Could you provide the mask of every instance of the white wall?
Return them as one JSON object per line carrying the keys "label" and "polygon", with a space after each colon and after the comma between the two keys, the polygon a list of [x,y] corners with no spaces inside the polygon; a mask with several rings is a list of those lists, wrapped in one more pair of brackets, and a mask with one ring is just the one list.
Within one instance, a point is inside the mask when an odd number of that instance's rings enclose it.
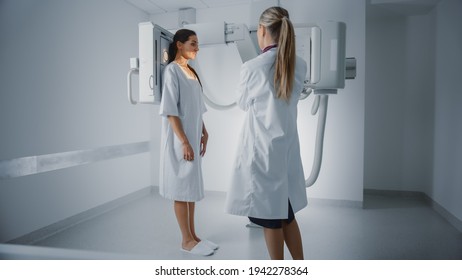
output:
{"label": "white wall", "polygon": [[415,191],[424,191],[432,185],[433,155],[431,151],[433,150],[435,85],[435,12],[431,12],[424,16],[412,16],[407,18],[406,55],[406,89],[405,94],[402,98],[404,104],[404,113],[402,121],[405,128],[403,132],[402,163],[403,163],[402,183],[408,190]]}
{"label": "white wall", "polygon": [[407,17],[403,16],[368,18],[367,24],[366,79],[365,162],[365,170],[364,183],[365,187],[371,189],[417,191],[423,191],[430,187],[432,175],[433,119],[435,61],[434,60],[435,17],[432,13],[428,15]]}
{"label": "white wall", "polygon": [[368,18],[366,38],[366,88],[365,107],[364,184],[366,188],[378,188],[383,189],[400,187],[402,183],[403,164],[401,159],[404,125],[402,121],[404,114],[405,105],[402,101],[406,85],[406,47],[405,43],[406,33],[406,22],[404,18],[398,18],[372,19]]}
{"label": "white wall", "polygon": [[414,16],[367,18],[367,54],[365,153],[365,171],[364,182],[365,188],[387,190],[417,191],[425,193],[449,213],[460,221],[462,217],[462,174],[462,150],[460,146],[462,135],[462,94],[459,86],[462,75],[461,67],[462,61],[462,34],[459,27],[462,22],[462,2],[455,0],[443,0],[429,14]]}
{"label": "white wall", "polygon": [[[136,107],[129,104],[126,97],[126,74],[129,67],[129,58],[138,55],[138,22],[145,20],[149,17],[122,0],[86,0],[80,1],[64,0],[7,0],[0,3],[0,83],[2,87],[0,99],[0,161],[23,157],[88,149],[146,141],[150,141],[149,120],[151,113],[148,107]],[[150,163],[149,152],[132,156],[50,172],[16,178],[0,179],[0,242],[4,242],[68,217],[115,199],[150,185]]]}
{"label": "white wall", "polygon": [[460,27],[462,23],[462,2],[455,0],[444,0],[437,6],[436,41],[436,84],[435,93],[436,97],[435,108],[435,135],[433,186],[428,195],[461,221],[462,217],[462,146],[462,93],[460,85],[462,74],[462,33]]}
{"label": "white wall", "polygon": [[[347,1],[336,0],[292,1],[281,1],[281,6],[287,8],[294,22],[305,22],[309,23],[328,20],[344,21],[347,25],[347,56],[357,57],[358,74],[356,79],[346,83],[346,88],[330,99],[327,122],[323,164],[319,178],[313,187],[309,189],[309,197],[362,202],[363,178],[364,109],[365,57],[365,4],[363,0]],[[237,109],[221,111],[210,108],[203,118],[210,134],[208,153],[204,159],[204,170],[205,186],[207,190],[228,191],[232,165],[236,151],[238,138],[243,119],[243,113]],[[214,66],[200,66],[206,71],[216,71],[211,75],[202,75],[201,79],[210,84],[209,94],[222,103],[226,103],[235,98],[235,86],[238,80],[239,68],[237,52],[230,47],[223,47],[217,50],[202,48],[199,53],[198,62],[202,56],[214,55]],[[302,101],[299,106],[300,117],[299,128],[306,177],[310,174],[314,149],[314,139],[316,131],[316,119],[310,115],[312,97],[308,100]],[[223,21],[249,24],[250,5],[202,10],[197,11],[197,22]],[[153,16],[151,20],[170,29],[177,29],[177,13]],[[153,185],[157,184],[157,180],[153,176]],[[153,149],[153,159],[158,158]],[[153,127],[159,123],[155,119]]]}

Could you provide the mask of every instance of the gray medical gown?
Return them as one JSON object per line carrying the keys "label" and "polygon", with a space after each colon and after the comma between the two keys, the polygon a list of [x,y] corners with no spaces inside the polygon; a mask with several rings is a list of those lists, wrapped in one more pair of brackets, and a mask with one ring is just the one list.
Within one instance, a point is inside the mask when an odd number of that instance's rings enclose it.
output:
{"label": "gray medical gown", "polygon": [[[160,106],[160,114],[162,117],[162,128],[160,158],[160,177],[159,186],[160,195],[171,200],[192,202],[201,200],[204,196],[204,192],[200,151],[200,142],[202,134],[202,128],[203,124],[202,115],[206,110],[201,94],[202,89],[197,79],[192,79],[186,75],[178,64],[172,62],[164,68],[162,98]],[[183,157],[183,149],[182,144],[174,132],[167,118],[170,115],[179,117],[187,137],[194,151],[195,156],[193,161],[186,161]]]}

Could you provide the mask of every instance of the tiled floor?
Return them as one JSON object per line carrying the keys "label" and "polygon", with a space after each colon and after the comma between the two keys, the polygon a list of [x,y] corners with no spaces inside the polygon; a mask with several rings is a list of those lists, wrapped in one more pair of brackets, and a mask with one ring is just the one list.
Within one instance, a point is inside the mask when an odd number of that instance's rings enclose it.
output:
{"label": "tiled floor", "polygon": [[[365,195],[364,209],[356,208],[311,204],[296,215],[302,233],[305,258],[320,260],[342,260],[353,259],[358,260],[453,259],[462,260],[462,234],[431,209],[426,202],[416,198],[390,197]],[[216,192],[206,193],[206,199],[196,204],[196,227],[198,234],[219,244],[221,248],[211,257],[197,257],[180,251],[180,235],[171,202],[160,197],[154,193],[75,226],[39,242],[34,245],[61,248],[66,248],[111,253],[135,255],[141,258],[158,259],[269,259],[261,229],[245,227],[248,223],[247,218],[228,215],[223,212],[225,194]],[[286,249],[286,259],[291,258]]]}

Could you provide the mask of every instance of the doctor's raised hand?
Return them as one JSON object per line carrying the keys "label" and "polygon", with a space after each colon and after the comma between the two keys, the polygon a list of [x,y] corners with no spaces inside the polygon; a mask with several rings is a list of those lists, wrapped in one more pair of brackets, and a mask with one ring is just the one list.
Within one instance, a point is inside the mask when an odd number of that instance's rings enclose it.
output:
{"label": "doctor's raised hand", "polygon": [[262,53],[257,57],[244,63],[241,68],[240,79],[237,91],[239,97],[237,103],[241,109],[245,111],[246,116],[240,138],[240,145],[234,165],[230,189],[227,195],[226,212],[235,215],[247,216],[253,223],[262,226],[268,252],[272,259],[284,259],[284,244],[286,244],[293,259],[304,259],[300,231],[294,214],[307,206],[307,201],[304,174],[301,160],[297,126],[297,106],[307,69],[306,62],[295,55],[295,32],[286,9],[279,7],[270,7],[261,14],[257,33],[258,43]]}
{"label": "doctor's raised hand", "polygon": [[182,237],[180,250],[187,253],[205,256],[213,254],[218,247],[215,243],[197,236],[194,222],[195,202],[202,200],[204,196],[204,189],[202,175],[202,158],[205,154],[208,138],[208,134],[201,116],[207,111],[202,98],[202,87],[199,77],[196,72],[187,62],[191,59],[195,59],[199,48],[198,38],[194,31],[186,29],[180,29],[175,34],[169,49],[169,64],[164,68],[163,78],[162,97],[160,107],[160,114],[162,118],[161,154],[159,189],[160,195],[173,201],[173,207]]}

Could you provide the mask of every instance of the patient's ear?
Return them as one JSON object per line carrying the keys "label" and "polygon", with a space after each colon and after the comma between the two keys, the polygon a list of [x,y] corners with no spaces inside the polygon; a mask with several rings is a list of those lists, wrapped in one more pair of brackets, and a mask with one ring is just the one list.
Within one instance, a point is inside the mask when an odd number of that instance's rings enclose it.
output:
{"label": "patient's ear", "polygon": [[176,44],[177,50],[181,50],[182,46],[183,48],[183,43],[179,41],[177,41]]}

